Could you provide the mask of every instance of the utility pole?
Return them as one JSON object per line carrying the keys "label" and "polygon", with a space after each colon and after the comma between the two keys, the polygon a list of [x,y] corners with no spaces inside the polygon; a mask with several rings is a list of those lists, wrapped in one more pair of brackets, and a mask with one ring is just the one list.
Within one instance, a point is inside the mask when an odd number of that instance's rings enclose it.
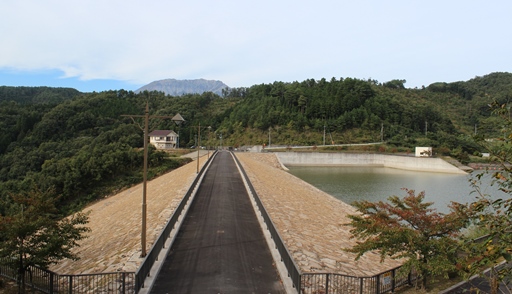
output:
{"label": "utility pole", "polygon": [[[197,149],[197,168],[196,173],[199,173],[199,159],[201,144],[201,126],[199,122],[198,126],[193,126],[198,128],[197,142],[196,140],[197,145],[196,147]],[[211,126],[207,127],[209,129],[209,131],[211,130]],[[209,150],[208,152],[208,159],[209,157]]]}
{"label": "utility pole", "polygon": [[326,131],[326,127],[324,123],[323,136],[323,144],[325,147],[325,143]]}
{"label": "utility pole", "polygon": [[211,144],[211,137],[210,139],[211,132],[211,128],[213,127],[209,126],[208,127],[208,142],[207,147],[208,157],[207,157],[209,160],[209,152]]}
{"label": "utility pole", "polygon": [[145,257],[147,253],[146,252],[146,229],[147,207],[146,199],[147,191],[147,178],[148,156],[148,145],[149,133],[148,126],[150,118],[169,118],[173,120],[178,125],[182,123],[185,120],[178,114],[173,117],[169,116],[149,116],[149,108],[148,101],[146,101],[145,111],[145,115],[120,115],[123,117],[129,117],[135,122],[134,118],[144,118],[143,138],[144,142],[143,146],[144,146],[143,186],[142,206],[142,210],[141,239],[141,257]]}
{"label": "utility pole", "polygon": [[201,132],[200,122],[198,125],[198,138],[197,142],[198,140],[197,149],[197,166],[196,173],[199,173],[199,160],[200,144],[200,130]]}
{"label": "utility pole", "polygon": [[385,141],[383,139],[383,131],[384,129],[382,121],[381,123],[381,136],[380,134],[381,142]]}
{"label": "utility pole", "polygon": [[271,129],[269,126],[269,142],[268,146],[270,149],[271,143]]}

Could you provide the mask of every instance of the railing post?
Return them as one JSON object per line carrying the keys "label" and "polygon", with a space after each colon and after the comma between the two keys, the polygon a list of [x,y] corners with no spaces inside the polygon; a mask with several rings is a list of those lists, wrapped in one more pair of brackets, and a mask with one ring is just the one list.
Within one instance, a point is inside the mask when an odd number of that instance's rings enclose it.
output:
{"label": "railing post", "polygon": [[325,285],[326,293],[330,292],[329,291],[329,274],[326,274],[326,283]]}
{"label": "railing post", "polygon": [[126,288],[126,274],[124,271],[122,274],[122,294],[125,294]]}
{"label": "railing post", "polygon": [[73,277],[71,274],[69,277],[69,286],[68,293],[71,294],[73,293],[73,284],[72,286],[73,281]]}
{"label": "railing post", "polygon": [[140,280],[139,274],[140,275],[138,271],[135,274],[135,290],[137,294],[142,287]]}
{"label": "railing post", "polygon": [[363,292],[363,290],[364,278],[361,277],[359,278],[360,282],[360,289],[359,293],[362,294]]}
{"label": "railing post", "polygon": [[50,281],[49,286],[49,290],[50,294],[53,294],[54,290],[54,283],[53,285],[54,281],[53,283],[54,279],[54,273],[52,272],[51,271],[49,277]]}
{"label": "railing post", "polygon": [[391,287],[391,291],[394,292],[395,288],[395,284],[396,286],[395,281],[396,273],[396,269],[393,269],[392,272],[392,278],[391,283],[392,283]]}
{"label": "railing post", "polygon": [[380,275],[379,273],[376,277],[376,294],[380,294]]}

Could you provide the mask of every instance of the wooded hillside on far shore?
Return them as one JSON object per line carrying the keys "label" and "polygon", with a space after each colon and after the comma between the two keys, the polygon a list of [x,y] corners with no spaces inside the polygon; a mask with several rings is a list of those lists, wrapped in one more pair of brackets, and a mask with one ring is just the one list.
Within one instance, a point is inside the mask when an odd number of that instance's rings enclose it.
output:
{"label": "wooded hillside on far shore", "polygon": [[[382,83],[377,81],[351,78],[338,78],[254,85],[246,88],[225,88],[220,96],[210,92],[172,96],[157,91],[136,93],[124,90],[84,93],[68,88],[0,86],[0,201],[7,199],[6,195],[37,187],[42,190],[54,189],[59,198],[63,212],[73,211],[91,201],[121,188],[141,181],[143,135],[142,131],[143,121],[122,115],[142,115],[148,101],[150,116],[172,116],[179,112],[187,122],[177,127],[171,120],[155,118],[150,120],[149,130],[171,129],[180,134],[180,147],[203,146],[231,146],[236,147],[268,144],[270,138],[272,145],[298,145],[319,146],[336,144],[384,142],[365,151],[380,152],[411,152],[415,146],[431,146],[437,154],[449,155],[463,160],[482,151],[474,139],[475,134],[489,139],[502,137],[503,126],[498,117],[492,116],[489,105],[494,102],[502,105],[512,99],[512,73],[492,73],[468,81],[449,83],[435,83],[421,89],[407,89],[405,80],[394,80]],[[150,148],[150,174],[157,175],[185,163],[185,159]],[[197,138],[199,124],[201,128],[200,143]]]}

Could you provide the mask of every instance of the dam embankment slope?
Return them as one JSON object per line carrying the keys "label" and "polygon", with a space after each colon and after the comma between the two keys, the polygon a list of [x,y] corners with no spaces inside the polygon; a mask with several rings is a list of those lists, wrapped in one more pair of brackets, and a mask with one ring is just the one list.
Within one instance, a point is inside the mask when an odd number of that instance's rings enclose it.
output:
{"label": "dam embankment slope", "polygon": [[368,153],[332,153],[310,152],[277,152],[275,153],[283,165],[288,166],[376,166],[393,168],[405,170],[430,172],[451,173],[465,174],[466,172],[439,158],[391,155]]}

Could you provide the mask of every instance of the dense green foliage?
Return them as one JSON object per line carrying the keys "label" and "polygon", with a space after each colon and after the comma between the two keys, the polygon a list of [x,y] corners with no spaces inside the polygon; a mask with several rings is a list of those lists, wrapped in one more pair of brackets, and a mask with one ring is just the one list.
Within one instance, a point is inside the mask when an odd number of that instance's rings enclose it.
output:
{"label": "dense green foliage", "polygon": [[[512,168],[510,164],[512,157],[512,120],[511,105],[509,101],[501,102],[492,103],[493,113],[499,118],[503,126],[503,136],[494,140],[484,140],[484,136],[480,137],[482,146],[489,152],[495,162],[499,163],[501,170],[489,171],[492,175],[492,184],[497,186],[502,193],[499,197],[489,195],[485,191],[485,185],[482,184],[485,172],[475,173],[472,182],[475,188],[476,200],[468,205],[474,212],[474,224],[487,234],[476,243],[469,237],[464,240],[462,248],[466,253],[461,263],[461,269],[465,271],[467,277],[477,274],[482,274],[482,269],[489,269],[490,275],[482,275],[488,278],[491,286],[491,293],[498,293],[497,285],[504,281],[512,281],[512,268],[499,266],[504,262],[511,263],[512,259]],[[507,286],[508,292],[512,292],[512,285],[506,285],[502,284],[502,288]]]}
{"label": "dense green foliage", "polygon": [[63,88],[41,87],[18,87],[0,86],[0,101],[9,101],[13,100],[21,104],[49,103],[57,103],[73,98],[81,93],[75,89],[71,88]]}
{"label": "dense green foliage", "polygon": [[[0,199],[8,199],[9,194],[26,191],[36,184],[40,190],[55,189],[57,195],[61,195],[57,204],[63,213],[73,211],[94,200],[122,188],[142,181],[143,145],[142,130],[127,117],[122,117],[122,114],[140,114],[144,101],[133,93],[120,90],[82,95],[57,104],[21,104],[14,101],[2,102],[2,132],[10,136],[4,136],[0,157]],[[149,158],[150,168],[149,174],[153,176],[177,167],[185,163],[187,159],[171,158],[163,152],[156,152],[154,148],[150,148]],[[1,206],[0,213],[4,212],[7,206]]]}
{"label": "dense green foliage", "polygon": [[[191,94],[175,97],[158,92],[145,92],[138,94],[124,90],[84,93],[71,89],[40,87],[0,87],[0,198],[5,200],[7,194],[27,190],[35,183],[43,190],[53,187],[61,196],[58,206],[67,211],[75,209],[92,200],[141,180],[142,156],[142,120],[138,118],[131,119],[122,115],[144,115],[145,101],[149,102],[150,115],[169,116],[180,113],[187,121],[178,127],[169,119],[150,119],[149,129],[172,129],[180,134],[180,147],[221,145],[225,146],[262,145],[268,143],[270,133],[273,145],[322,145],[324,130],[327,137],[327,144],[363,143],[385,141],[380,151],[411,150],[415,146],[432,146],[437,153],[451,154],[463,158],[480,151],[472,139],[475,132],[491,137],[501,136],[499,123],[490,114],[488,105],[492,100],[507,101],[512,94],[512,73],[495,73],[465,82],[433,84],[423,89],[406,89],[404,80],[394,80],[382,83],[372,80],[361,80],[352,78],[309,80],[290,83],[279,82],[223,90],[223,98],[213,93]],[[169,160],[169,155],[150,149],[151,175],[183,164],[177,158]],[[202,128],[201,138],[197,138],[199,124]]]}
{"label": "dense green foliage", "polygon": [[25,273],[29,266],[38,266],[46,268],[62,259],[78,259],[77,255],[71,250],[78,245],[78,241],[84,238],[86,233],[91,231],[85,226],[88,222],[88,215],[79,212],[71,217],[62,219],[54,204],[58,197],[50,190],[44,192],[34,188],[27,193],[12,195],[9,199],[12,203],[7,214],[0,216],[0,259],[1,263],[17,270],[18,275],[19,293],[25,293]]}
{"label": "dense green foliage", "polygon": [[405,80],[395,80],[381,84],[372,80],[367,81],[354,79],[308,80],[301,82],[264,84],[224,92],[227,97],[242,97],[239,103],[226,115],[220,128],[228,137],[228,144],[234,145],[251,144],[263,144],[268,142],[268,131],[272,136],[272,143],[279,144],[321,145],[324,127],[329,135],[328,143],[342,144],[385,141],[391,145],[411,148],[420,145],[432,146],[445,153],[459,148],[458,153],[473,153],[477,147],[470,138],[476,131],[484,131],[489,135],[497,135],[497,130],[490,116],[488,104],[495,98],[499,100],[507,99],[512,91],[512,74],[504,73],[497,73],[464,82],[445,84],[445,89],[432,85],[423,89],[404,89]]}

